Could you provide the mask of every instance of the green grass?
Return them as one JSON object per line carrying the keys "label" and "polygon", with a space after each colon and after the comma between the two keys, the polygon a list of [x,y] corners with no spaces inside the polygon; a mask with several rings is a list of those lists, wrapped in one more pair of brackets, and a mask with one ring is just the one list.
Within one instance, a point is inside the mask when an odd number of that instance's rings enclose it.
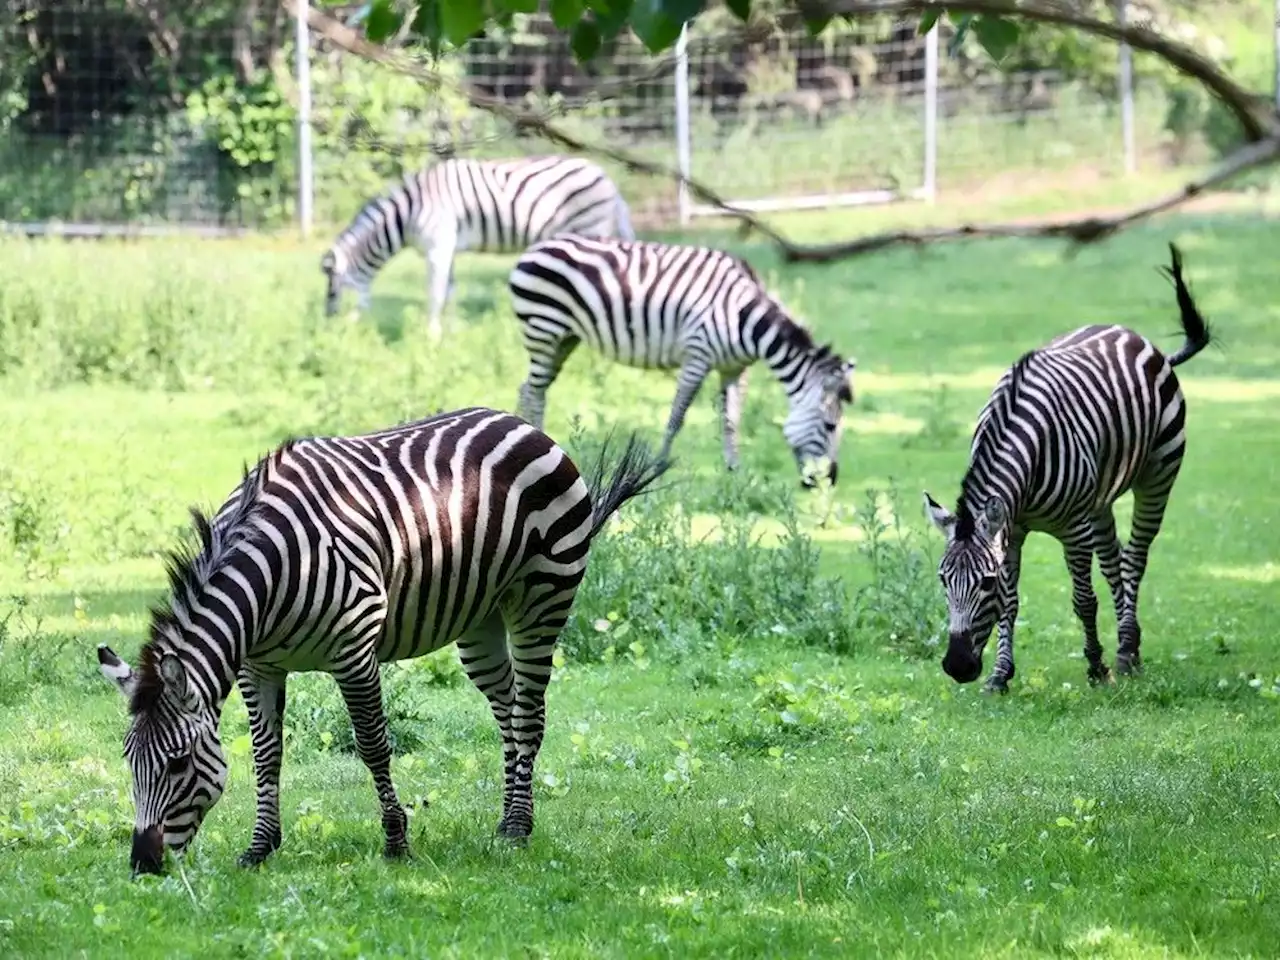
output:
{"label": "green grass", "polygon": [[[399,793],[414,802],[412,863],[386,865],[370,777],[345,746],[345,719],[325,675],[292,680],[283,789],[285,845],[260,872],[234,866],[252,824],[253,792],[243,706],[234,694],[223,721],[232,781],[179,874],[130,882],[127,862],[132,813],[121,747],[125,706],[96,672],[96,642],[133,658],[164,580],[157,551],[174,544],[188,502],[217,504],[250,460],[289,433],[356,431],[462,404],[512,405],[525,366],[502,286],[509,258],[466,258],[452,330],[440,347],[426,343],[421,262],[406,255],[374,285],[375,323],[324,322],[316,243],[3,244],[0,254],[0,597],[0,679],[0,953],[6,956],[1060,956],[1273,956],[1280,934],[1280,751],[1275,640],[1280,512],[1280,283],[1273,265],[1278,228],[1262,218],[1170,217],[1064,260],[1055,246],[992,241],[793,270],[760,248],[742,248],[819,332],[859,359],[859,401],[850,416],[834,503],[801,494],[778,428],[782,393],[760,367],[748,392],[741,477],[724,477],[710,396],[698,401],[675,448],[682,461],[662,492],[623,508],[624,527],[599,542],[549,697],[549,732],[537,773],[538,822],[529,848],[515,851],[494,840],[500,777],[498,738],[482,698],[458,675],[453,650],[388,674]],[[943,676],[930,636],[942,619],[934,566],[940,545],[920,514],[920,489],[954,500],[974,417],[996,377],[1022,351],[1082,322],[1125,321],[1172,348],[1176,321],[1169,287],[1156,273],[1171,238],[1182,244],[1193,288],[1223,340],[1180,371],[1189,402],[1189,453],[1143,588],[1145,676],[1101,690],[1087,688],[1066,573],[1054,542],[1033,537],[1025,552],[1017,678],[1007,698],[988,698]],[[613,424],[658,436],[675,386],[670,377],[615,368],[580,350],[549,394],[548,432],[578,452]],[[890,490],[899,490],[904,541],[874,530],[869,506],[890,522]],[[1112,657],[1115,627],[1102,591],[1104,646]]]}

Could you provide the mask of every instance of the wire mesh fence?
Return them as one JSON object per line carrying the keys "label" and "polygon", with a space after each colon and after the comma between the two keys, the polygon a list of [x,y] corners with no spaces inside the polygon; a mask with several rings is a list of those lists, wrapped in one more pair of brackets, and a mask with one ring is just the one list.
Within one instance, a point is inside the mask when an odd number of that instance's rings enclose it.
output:
{"label": "wire mesh fence", "polygon": [[[1131,148],[1122,128],[1123,98],[1113,69],[1082,79],[1043,69],[996,69],[972,46],[951,50],[946,20],[931,37],[918,36],[915,22],[834,23],[818,38],[785,19],[772,29],[744,29],[713,9],[693,26],[681,51],[654,57],[628,34],[607,45],[590,64],[577,64],[562,33],[543,15],[529,15],[437,62],[418,57],[442,81],[435,90],[306,35],[306,93],[299,87],[294,19],[273,0],[219,0],[187,5],[155,0],[0,0],[0,220],[13,224],[74,223],[87,232],[113,225],[256,228],[286,225],[299,216],[299,182],[310,183],[308,211],[320,226],[341,224],[403,174],[450,154],[487,157],[562,151],[528,131],[467,104],[468,88],[544,118],[589,144],[605,144],[672,168],[683,162],[691,176],[742,205],[769,210],[965,192],[994,180],[1092,169],[1107,172],[1200,158],[1176,126],[1177,92],[1134,71]],[[642,224],[664,224],[707,209],[680,205],[676,184],[609,164]],[[298,105],[309,98],[310,149],[300,156]],[[359,8],[325,6],[328,14],[349,20]]]}

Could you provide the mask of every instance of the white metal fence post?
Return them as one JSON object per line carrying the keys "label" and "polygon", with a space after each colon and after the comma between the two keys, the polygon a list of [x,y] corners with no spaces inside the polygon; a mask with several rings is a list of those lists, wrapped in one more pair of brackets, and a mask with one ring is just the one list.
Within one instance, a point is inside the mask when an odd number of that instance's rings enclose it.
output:
{"label": "white metal fence post", "polygon": [[925,59],[924,132],[924,158],[921,196],[929,202],[935,201],[937,188],[937,145],[939,46],[939,28],[936,22],[926,36]]}
{"label": "white metal fence post", "polygon": [[1274,23],[1274,46],[1275,68],[1275,87],[1274,94],[1276,106],[1280,111],[1280,0],[1275,0]]}
{"label": "white metal fence post", "polygon": [[[1132,49],[1126,42],[1119,45],[1119,71],[1118,82],[1121,105],[1121,112],[1124,164],[1125,174],[1132,174],[1137,167],[1134,121],[1134,93],[1132,69]],[[1127,0],[1116,0],[1116,10],[1117,22],[1121,27],[1127,24]]]}
{"label": "white metal fence post", "polygon": [[691,176],[691,143],[688,63],[687,24],[683,28],[676,45],[675,94],[675,119],[678,169],[683,179],[678,186],[678,216],[681,227],[687,225],[691,218],[691,208],[689,192],[685,181]]}
{"label": "white metal fence post", "polygon": [[296,75],[299,92],[298,119],[298,216],[301,235],[305,239],[310,235],[313,219],[314,182],[311,117],[312,102],[309,64],[310,50],[310,37],[308,21],[309,0],[296,0]]}

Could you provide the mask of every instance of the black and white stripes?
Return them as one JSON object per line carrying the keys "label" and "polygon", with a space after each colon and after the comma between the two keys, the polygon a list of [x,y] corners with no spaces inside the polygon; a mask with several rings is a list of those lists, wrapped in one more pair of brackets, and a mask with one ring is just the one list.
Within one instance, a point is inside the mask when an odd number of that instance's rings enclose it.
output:
{"label": "black and white stripes", "polygon": [[326,313],[336,314],[344,287],[356,290],[360,309],[368,308],[370,284],[378,271],[405,246],[415,243],[425,255],[429,269],[429,332],[440,334],[440,317],[453,288],[454,255],[460,251],[517,252],[540,239],[564,232],[589,236],[634,238],[628,207],[616,185],[598,165],[586,159],[553,155],[511,160],[447,159],[409,176],[386,194],[368,202],[322,257],[321,268],[326,277]]}
{"label": "black and white stripes", "polygon": [[406,818],[391,781],[386,722],[381,703],[379,663],[424,655],[456,641],[466,673],[487,698],[501,732],[505,768],[501,833],[514,838],[528,836],[533,826],[532,773],[544,730],[544,695],[552,670],[552,652],[585,571],[591,540],[611,514],[668,468],[631,440],[607,482],[603,462],[585,479],[560,447],[516,416],[484,408],[467,408],[364,436],[307,438],[288,442],[259,462],[210,522],[195,513],[199,546],[172,559],[170,604],[157,612],[136,673],[105,646],[98,649],[101,669],[129,698],[133,717],[125,742],[136,808],[132,861],[135,871],[158,872],[165,847],[185,847],[223,791],[227,767],[217,736],[218,720],[233,683],[237,681],[249,712],[258,796],[256,823],[242,863],[258,864],[280,845],[279,787],[287,673],[317,669],[334,675],[350,713],[360,756],[371,771],[382,809],[387,856],[406,852]]}
{"label": "black and white stripes", "polygon": [[637,368],[679,369],[677,389],[666,430],[662,452],[667,453],[702,383],[714,371],[719,372],[724,458],[731,470],[738,465],[737,434],[749,365],[761,359],[770,367],[787,394],[790,409],[782,431],[803,472],[807,461],[827,457],[834,482],[844,403],[853,403],[852,373],[856,364],[821,346],[769,295],[750,266],[736,256],[703,247],[561,235],[535,244],[521,255],[508,279],[531,369],[519,393],[519,410],[533,425],[542,426],[547,390],[574,349],[583,341],[609,359]]}
{"label": "black and white stripes", "polygon": [[[1210,341],[1210,332],[1182,278],[1180,252],[1171,244],[1171,270],[1186,342],[1168,359],[1146,338],[1125,327],[1096,325],[1078,328],[1023,356],[999,381],[979,418],[954,515],[924,493],[926,512],[948,539],[938,570],[949,606],[949,644],[942,668],[957,682],[971,682],[981,673],[983,649],[995,624],[999,623],[997,658],[986,687],[1003,692],[1014,675],[1013,641],[1022,546],[1030,531],[1046,532],[1060,541],[1073,584],[1073,609],[1082,624],[1089,679],[1094,682],[1109,678],[1096,631],[1097,599],[1090,580],[1094,552],[1114,598],[1118,625],[1117,671],[1127,674],[1139,668],[1141,632],[1137,615],[1140,583],[1185,451],[1185,403],[1174,367],[1197,355]],[[1121,547],[1113,513],[1114,501],[1130,488],[1135,496],[1130,543]]]}

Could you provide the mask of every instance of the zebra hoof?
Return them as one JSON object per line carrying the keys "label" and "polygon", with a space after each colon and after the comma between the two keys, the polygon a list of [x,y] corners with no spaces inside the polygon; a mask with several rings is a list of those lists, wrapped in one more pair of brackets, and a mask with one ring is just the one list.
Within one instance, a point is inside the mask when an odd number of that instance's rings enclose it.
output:
{"label": "zebra hoof", "polygon": [[529,838],[532,832],[532,824],[514,818],[509,820],[505,819],[499,823],[496,829],[497,835],[509,841],[513,846],[522,847],[527,846]]}
{"label": "zebra hoof", "polygon": [[[1087,674],[1088,681],[1091,686],[1108,685],[1114,685],[1115,681],[1111,672],[1105,665],[1101,665],[1097,668],[1091,667]],[[1123,671],[1120,662],[1117,660],[1117,670]]]}
{"label": "zebra hoof", "polygon": [[1117,673],[1123,676],[1139,675],[1144,671],[1139,657],[1135,657],[1131,658],[1127,656],[1117,655],[1115,667]]}
{"label": "zebra hoof", "polygon": [[1008,693],[1008,682],[1004,679],[992,677],[985,683],[981,689],[984,694],[990,694],[997,693],[1003,695]]}
{"label": "zebra hoof", "polygon": [[270,856],[273,850],[263,850],[251,847],[239,856],[237,863],[240,867],[252,869],[261,866]]}
{"label": "zebra hoof", "polygon": [[387,843],[384,848],[383,857],[389,861],[400,861],[412,859],[412,855],[409,847],[407,843],[396,843],[398,844]]}

